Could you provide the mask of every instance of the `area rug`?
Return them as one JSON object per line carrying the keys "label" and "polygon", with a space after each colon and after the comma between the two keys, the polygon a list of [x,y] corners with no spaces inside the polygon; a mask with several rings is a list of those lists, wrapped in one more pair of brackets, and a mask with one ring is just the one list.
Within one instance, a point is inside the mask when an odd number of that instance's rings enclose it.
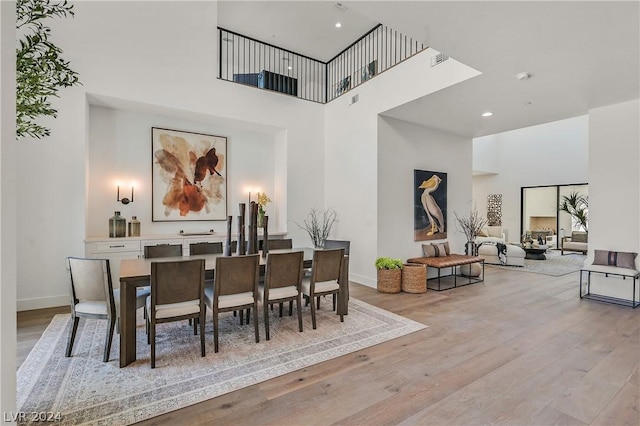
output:
{"label": "area rug", "polygon": [[535,260],[525,259],[523,267],[515,266],[499,265],[487,264],[487,266],[499,268],[505,268],[518,271],[534,273],[552,276],[561,276],[579,271],[583,267],[586,256],[581,254],[571,254],[561,255],[559,251],[554,250],[545,253],[546,260]]}
{"label": "area rug", "polygon": [[[150,346],[147,345],[143,317],[139,313],[137,333],[137,361],[124,368],[119,368],[118,360],[119,348],[118,335],[115,336],[109,363],[102,362],[107,321],[81,319],[72,357],[64,357],[71,315],[56,315],[17,373],[17,391],[18,411],[29,413],[52,413],[61,424],[130,424],[181,408],[300,369],[420,330],[427,326],[351,298],[349,305],[349,313],[342,324],[338,315],[331,311],[331,300],[327,297],[318,313],[316,330],[312,330],[309,307],[303,308],[304,332],[298,332],[296,312],[291,318],[286,310],[282,319],[275,313],[270,314],[271,340],[265,341],[263,317],[259,315],[261,341],[255,344],[253,324],[240,325],[238,318],[229,313],[221,316],[220,351],[214,354],[211,314],[207,318],[206,341],[206,357],[200,357],[200,341],[186,321],[159,325],[157,334],[156,369],[150,369]],[[24,424],[29,424],[32,419],[28,416]]]}

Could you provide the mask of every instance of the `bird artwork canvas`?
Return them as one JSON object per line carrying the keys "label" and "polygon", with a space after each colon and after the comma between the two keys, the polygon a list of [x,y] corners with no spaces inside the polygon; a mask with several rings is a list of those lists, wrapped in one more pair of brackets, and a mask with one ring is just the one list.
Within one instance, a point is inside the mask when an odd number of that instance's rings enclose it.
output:
{"label": "bird artwork canvas", "polygon": [[414,241],[435,240],[445,239],[447,236],[447,174],[442,172],[436,172],[420,170],[414,170]]}
{"label": "bird artwork canvas", "polygon": [[227,220],[227,192],[226,187],[227,165],[226,159],[227,149],[227,137],[158,128],[152,127],[152,134],[152,221],[163,221]]}

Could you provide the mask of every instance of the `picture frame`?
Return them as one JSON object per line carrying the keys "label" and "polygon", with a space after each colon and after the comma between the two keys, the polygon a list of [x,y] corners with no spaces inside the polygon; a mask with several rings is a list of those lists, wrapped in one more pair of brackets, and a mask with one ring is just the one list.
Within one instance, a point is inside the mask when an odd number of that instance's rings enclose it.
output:
{"label": "picture frame", "polygon": [[447,173],[419,170],[415,169],[414,174],[414,241],[439,240],[447,238]]}
{"label": "picture frame", "polygon": [[193,132],[152,127],[152,221],[215,221],[227,219],[227,137]]}

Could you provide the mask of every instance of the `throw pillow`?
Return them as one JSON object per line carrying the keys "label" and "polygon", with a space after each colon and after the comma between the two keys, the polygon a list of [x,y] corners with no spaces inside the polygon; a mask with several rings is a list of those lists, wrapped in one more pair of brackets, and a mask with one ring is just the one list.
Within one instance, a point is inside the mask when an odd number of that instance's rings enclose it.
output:
{"label": "throw pillow", "polygon": [[637,253],[627,252],[620,252],[600,250],[595,250],[593,265],[597,265],[610,266],[614,266],[636,270],[635,260],[637,256]]}
{"label": "throw pillow", "polygon": [[573,231],[571,237],[571,241],[574,242],[578,242],[587,243],[588,241],[588,234],[585,232],[579,232]]}
{"label": "throw pillow", "polygon": [[490,236],[489,235],[489,233],[487,229],[486,228],[482,228],[477,234],[477,236],[486,237]]}
{"label": "throw pillow", "polygon": [[443,242],[445,243],[432,243],[432,245],[436,247],[435,248],[437,252],[437,256],[440,257],[449,255],[449,247],[448,242]]}
{"label": "throw pillow", "polygon": [[422,244],[423,252],[424,256],[427,257],[436,257],[436,252],[434,247],[430,244]]}
{"label": "throw pillow", "polygon": [[502,226],[488,226],[487,228],[489,237],[493,237],[502,238]]}

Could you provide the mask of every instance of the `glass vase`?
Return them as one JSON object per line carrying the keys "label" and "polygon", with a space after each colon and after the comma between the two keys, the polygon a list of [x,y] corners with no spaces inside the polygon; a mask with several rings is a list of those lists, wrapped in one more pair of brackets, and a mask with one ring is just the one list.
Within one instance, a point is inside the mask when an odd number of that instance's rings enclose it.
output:
{"label": "glass vase", "polygon": [[140,236],[140,230],[141,226],[139,221],[136,216],[132,216],[132,218],[128,225],[128,233],[129,237],[136,237]]}
{"label": "glass vase", "polygon": [[117,238],[126,236],[126,219],[120,215],[120,211],[115,211],[114,216],[109,219],[109,237],[112,238],[116,237]]}

